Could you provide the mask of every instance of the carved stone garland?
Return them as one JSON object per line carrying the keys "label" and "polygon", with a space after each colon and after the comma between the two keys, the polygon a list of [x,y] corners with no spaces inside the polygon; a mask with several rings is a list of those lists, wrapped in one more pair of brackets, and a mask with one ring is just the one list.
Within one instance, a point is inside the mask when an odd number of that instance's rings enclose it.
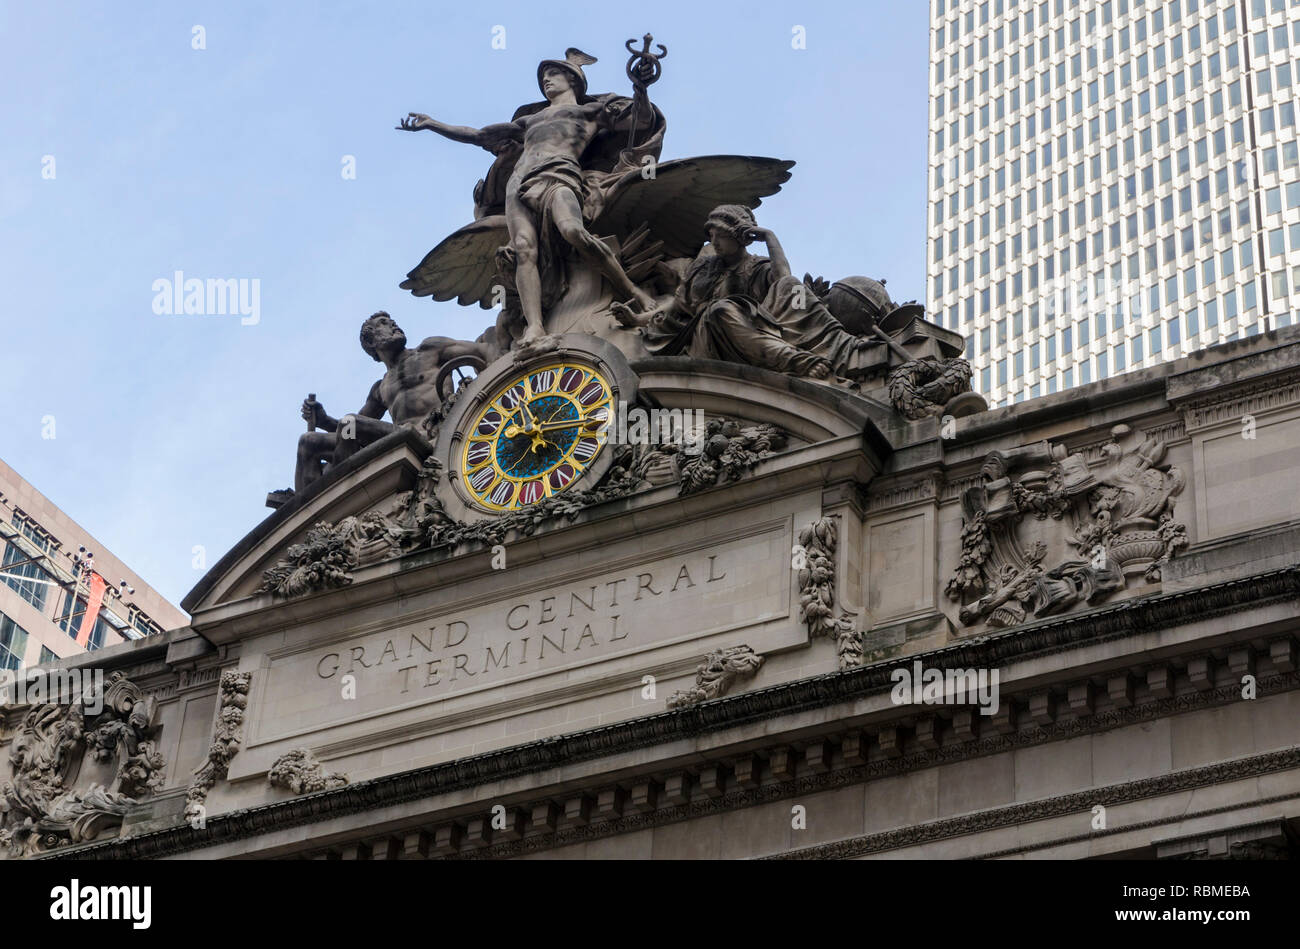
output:
{"label": "carved stone garland", "polygon": [[910,421],[939,415],[955,396],[971,391],[972,368],[968,361],[959,357],[944,359],[932,356],[926,356],[905,363],[891,372],[887,384],[890,399],[897,411]]}
{"label": "carved stone garland", "polygon": [[683,496],[741,479],[755,464],[787,446],[786,433],[771,424],[744,426],[734,420],[713,419],[698,438],[648,446],[612,446],[619,452],[609,473],[593,488],[565,492],[527,507],[468,523],[458,522],[448,515],[434,492],[441,478],[440,464],[431,456],[425,459],[414,490],[399,495],[388,504],[332,524],[320,521],[310,529],[302,542],[290,546],[282,558],[263,573],[263,581],[256,592],[287,598],[348,585],[354,570],[424,548],[454,548],[465,543],[500,544],[513,532],[528,537],[546,522],[574,520],[585,508],[676,481]]}
{"label": "carved stone garland", "polygon": [[209,748],[207,759],[194,770],[194,779],[186,795],[185,819],[191,823],[201,826],[204,818],[207,795],[213,786],[228,773],[230,762],[238,751],[243,739],[243,725],[252,673],[227,670],[222,673],[219,685],[219,706],[212,744]]}
{"label": "carved stone garland", "polygon": [[863,653],[861,637],[854,627],[854,615],[842,609],[839,617],[835,619],[835,558],[838,541],[838,525],[835,517],[822,517],[800,531],[796,560],[800,593],[800,619],[808,625],[810,637],[835,637],[840,670],[852,668],[861,664]]}

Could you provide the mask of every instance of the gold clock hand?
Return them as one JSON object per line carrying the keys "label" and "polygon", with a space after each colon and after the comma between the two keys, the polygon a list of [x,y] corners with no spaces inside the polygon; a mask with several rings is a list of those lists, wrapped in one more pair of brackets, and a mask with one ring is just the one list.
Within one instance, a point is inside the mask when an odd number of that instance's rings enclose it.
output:
{"label": "gold clock hand", "polygon": [[506,438],[513,438],[521,434],[530,434],[534,433],[538,430],[536,421],[527,408],[526,402],[521,402],[519,406],[521,419],[525,422],[522,426],[512,423],[506,427],[503,433]]}
{"label": "gold clock hand", "polygon": [[536,435],[542,432],[556,431],[576,426],[590,424],[599,420],[588,417],[558,422],[546,422],[536,423],[528,428],[522,428],[516,425],[507,426],[504,432],[505,437],[512,438],[522,434]]}
{"label": "gold clock hand", "polygon": [[604,420],[595,418],[591,416],[581,418],[557,422],[546,422],[540,423],[536,426],[536,430],[541,431],[550,431],[563,429],[581,425],[585,426],[599,423]]}

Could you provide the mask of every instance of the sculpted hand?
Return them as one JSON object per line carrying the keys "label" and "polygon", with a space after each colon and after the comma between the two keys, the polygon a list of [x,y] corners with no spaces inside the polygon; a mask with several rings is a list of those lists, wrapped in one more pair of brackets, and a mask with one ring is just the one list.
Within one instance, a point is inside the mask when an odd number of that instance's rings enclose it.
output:
{"label": "sculpted hand", "polygon": [[433,120],[427,115],[419,113],[408,113],[408,117],[401,120],[399,124],[396,128],[402,130],[417,131],[430,127]]}
{"label": "sculpted hand", "polygon": [[808,374],[810,378],[817,379],[826,379],[831,375],[832,367],[828,361],[822,358],[818,358],[809,369]]}
{"label": "sculpted hand", "polygon": [[320,427],[322,421],[326,416],[326,412],[322,404],[313,399],[308,398],[303,401],[301,409],[301,415],[304,420],[310,422],[315,426]]}
{"label": "sculpted hand", "polygon": [[630,306],[619,302],[611,303],[611,311],[618,323],[627,328],[634,328],[647,325],[658,310],[653,310],[640,313],[634,312]]}

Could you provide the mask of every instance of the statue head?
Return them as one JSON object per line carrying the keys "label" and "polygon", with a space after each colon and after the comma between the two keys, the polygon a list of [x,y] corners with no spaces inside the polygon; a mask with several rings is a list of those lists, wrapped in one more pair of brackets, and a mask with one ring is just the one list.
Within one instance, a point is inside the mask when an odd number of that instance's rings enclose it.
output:
{"label": "statue head", "polygon": [[596,58],[588,55],[576,48],[571,47],[565,50],[565,60],[543,60],[538,67],[537,74],[539,87],[548,101],[552,101],[570,88],[578,102],[587,101],[587,82],[582,66],[597,62]]}
{"label": "statue head", "polygon": [[363,322],[360,332],[360,342],[364,351],[377,361],[382,361],[382,352],[391,349],[404,350],[407,341],[405,335],[388,313],[379,310]]}
{"label": "statue head", "polygon": [[753,239],[750,234],[756,223],[752,210],[742,205],[722,205],[715,208],[709,215],[705,223],[705,229],[709,239],[719,253],[726,253],[732,248],[721,246],[719,242],[733,242],[740,247],[749,245]]}
{"label": "statue head", "polygon": [[579,84],[573,72],[559,65],[546,65],[539,76],[539,83],[544,96],[550,101],[554,101],[556,98]]}

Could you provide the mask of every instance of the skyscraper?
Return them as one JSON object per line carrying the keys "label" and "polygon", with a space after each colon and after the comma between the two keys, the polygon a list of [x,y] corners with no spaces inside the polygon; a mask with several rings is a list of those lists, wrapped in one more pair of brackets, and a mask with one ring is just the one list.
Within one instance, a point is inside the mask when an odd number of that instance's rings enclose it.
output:
{"label": "skyscraper", "polygon": [[1296,95],[1300,78],[1300,0],[932,0],[928,260],[928,307],[932,319],[967,335],[976,388],[996,406],[1100,379],[1300,319],[1300,157],[1297,153]]}

